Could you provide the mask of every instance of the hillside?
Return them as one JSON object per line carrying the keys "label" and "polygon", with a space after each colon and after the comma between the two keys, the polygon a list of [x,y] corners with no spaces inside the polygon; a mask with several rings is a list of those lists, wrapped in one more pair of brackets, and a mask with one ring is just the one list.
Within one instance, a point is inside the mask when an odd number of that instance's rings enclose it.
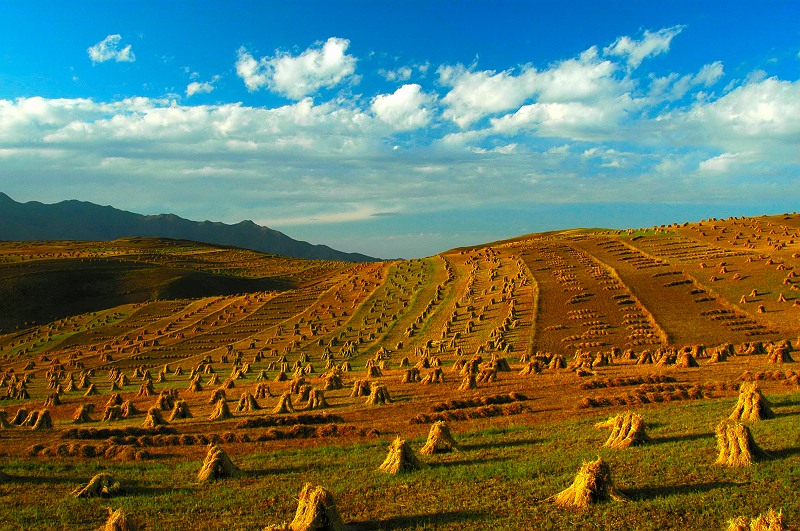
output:
{"label": "hillside", "polygon": [[[730,517],[783,508],[788,519],[800,517],[798,500],[783,494],[794,489],[800,458],[796,429],[800,383],[797,347],[800,334],[800,214],[787,214],[625,230],[571,230],[535,234],[415,260],[362,263],[300,260],[186,241],[138,238],[103,242],[0,242],[2,318],[19,328],[0,334],[0,371],[6,395],[4,419],[25,418],[1,431],[0,469],[13,476],[7,491],[23,510],[0,513],[22,528],[42,528],[55,517],[66,528],[101,526],[106,505],[64,503],[77,478],[102,468],[131,481],[131,494],[118,502],[154,529],[189,529],[199,517],[209,529],[257,529],[289,518],[305,481],[321,482],[337,494],[337,506],[353,529],[684,529],[721,529]],[[756,468],[734,469],[715,465],[714,429],[729,415],[743,381],[756,381],[776,411],[773,419],[751,427],[770,457]],[[568,485],[581,462],[600,456],[614,465],[615,480],[631,502],[572,512],[542,501]],[[377,472],[390,441],[399,436],[420,447],[433,421],[445,420],[463,446],[452,454],[424,456],[425,470],[396,477]],[[652,438],[647,446],[621,451],[601,446],[608,434],[593,425],[625,410],[643,414]],[[244,473],[228,480],[198,487],[195,476],[210,442],[224,446]],[[24,425],[26,415],[46,407],[54,427],[38,431]],[[34,497],[30,483],[52,481],[48,491]],[[152,408],[164,413],[164,426],[153,429]],[[177,396],[191,412],[191,418],[178,416]],[[107,421],[126,402],[134,411]],[[41,305],[46,309],[31,325],[31,312]]]}
{"label": "hillside", "polygon": [[208,221],[197,222],[185,219],[172,214],[146,216],[91,203],[72,200],[53,204],[35,202],[19,203],[0,191],[0,240],[15,241],[50,240],[69,240],[102,241],[131,237],[159,237],[188,240],[253,249],[260,252],[299,258],[355,262],[372,261],[377,259],[362,254],[341,252],[324,245],[313,245],[307,242],[295,240],[280,232],[248,221],[243,221],[234,225]]}

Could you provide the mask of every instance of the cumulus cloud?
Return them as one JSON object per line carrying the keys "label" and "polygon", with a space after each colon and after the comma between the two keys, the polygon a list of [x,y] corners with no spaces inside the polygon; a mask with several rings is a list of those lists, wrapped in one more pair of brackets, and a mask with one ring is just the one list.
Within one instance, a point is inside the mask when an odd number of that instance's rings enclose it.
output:
{"label": "cumulus cloud", "polygon": [[354,79],[356,58],[346,53],[351,41],[346,39],[332,37],[319,47],[312,47],[295,56],[287,52],[277,52],[273,57],[263,57],[257,60],[242,46],[237,52],[236,71],[251,92],[266,87],[289,98],[298,100],[315,93],[322,88],[329,88],[337,85],[348,79]]}
{"label": "cumulus cloud", "polygon": [[689,74],[681,76],[675,72],[663,77],[653,77],[650,86],[650,99],[657,103],[660,100],[675,100],[683,98],[688,92],[698,87],[703,87],[707,88],[712,86],[720,80],[724,74],[724,68],[722,62],[716,60],[716,62],[704,65],[696,74]]}
{"label": "cumulus cloud", "polygon": [[135,62],[135,56],[132,50],[132,46],[128,45],[120,49],[119,47],[122,39],[121,35],[117,34],[112,34],[96,44],[88,48],[87,52],[93,64],[101,63],[112,60],[119,62]]}
{"label": "cumulus cloud", "polygon": [[800,161],[800,81],[783,80],[759,71],[742,75],[722,88],[725,66],[712,58],[694,72],[655,72],[646,76],[632,69],[647,58],[665,52],[681,26],[644,34],[637,40],[622,37],[606,48],[594,47],[545,65],[519,64],[495,71],[457,64],[439,66],[436,79],[426,83],[422,66],[411,65],[377,73],[398,83],[385,93],[319,95],[320,91],[356,81],[355,63],[346,40],[333,38],[304,50],[258,58],[243,47],[237,51],[236,72],[250,91],[267,90],[289,97],[289,104],[262,108],[238,103],[187,105],[188,98],[217,90],[218,76],[209,79],[186,68],[185,98],[132,98],[116,101],[30,97],[0,101],[0,158],[10,187],[34,189],[26,199],[57,200],[74,195],[73,189],[90,190],[85,199],[136,210],[147,194],[181,214],[235,221],[245,218],[300,224],[370,219],[380,212],[413,213],[507,203],[641,201],[642,189],[660,200],[689,201],[768,196],[780,185],[796,183]]}
{"label": "cumulus cloud", "polygon": [[[220,78],[220,76],[214,76],[211,81],[204,82],[200,82],[194,81],[188,84],[185,92],[187,97],[190,97],[196,94],[201,93],[208,93],[212,92],[215,88],[215,84]],[[191,78],[194,79],[198,76],[193,72]]]}
{"label": "cumulus cloud", "polygon": [[372,99],[371,109],[379,119],[390,125],[396,130],[411,130],[426,126],[432,120],[432,111],[430,107],[436,98],[421,91],[421,86],[417,84],[406,84],[399,88],[392,94],[379,95]]}
{"label": "cumulus cloud", "polygon": [[701,124],[716,138],[745,138],[751,140],[781,140],[787,142],[796,142],[800,134],[800,81],[790,82],[772,77],[761,81],[748,83],[738,87],[716,100],[696,105],[688,114],[688,120]]}
{"label": "cumulus cloud", "polygon": [[698,166],[698,169],[703,172],[714,173],[723,173],[728,172],[740,157],[737,153],[724,153],[723,154],[701,161]]}
{"label": "cumulus cloud", "polygon": [[618,56],[625,59],[629,67],[636,68],[642,63],[644,59],[668,52],[672,39],[676,36],[686,27],[682,25],[677,25],[669,28],[664,28],[654,32],[646,30],[641,40],[635,40],[628,36],[619,37],[616,41],[603,50],[605,55],[610,56]]}
{"label": "cumulus cloud", "polygon": [[382,69],[377,72],[388,81],[392,82],[399,81],[406,81],[410,79],[413,73],[412,69],[408,66],[404,66],[393,70],[388,70]]}
{"label": "cumulus cloud", "polygon": [[[536,109],[559,114],[559,110],[568,107],[589,107],[595,104],[603,106],[627,91],[631,85],[628,80],[615,78],[616,66],[610,61],[600,59],[596,48],[592,47],[576,57],[558,62],[541,71],[527,65],[516,75],[511,71],[496,73],[492,71],[473,72],[461,65],[439,67],[440,83],[452,88],[442,100],[446,107],[442,117],[449,118],[463,129],[485,116],[513,109],[524,114]],[[536,100],[535,107],[520,105],[532,99]],[[549,105],[562,102],[565,106]]]}
{"label": "cumulus cloud", "polygon": [[440,83],[452,88],[441,101],[447,106],[442,116],[454,122],[463,129],[486,115],[517,107],[525,101],[531,94],[536,73],[535,69],[526,69],[519,76],[510,71],[497,72],[491,71],[471,71],[462,65],[442,66],[437,70]]}

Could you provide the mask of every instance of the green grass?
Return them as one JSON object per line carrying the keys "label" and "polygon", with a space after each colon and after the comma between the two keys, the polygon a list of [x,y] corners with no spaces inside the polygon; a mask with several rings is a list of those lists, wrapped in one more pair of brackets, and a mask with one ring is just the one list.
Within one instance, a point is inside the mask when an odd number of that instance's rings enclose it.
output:
{"label": "green grass", "polygon": [[[342,518],[356,529],[696,529],[724,529],[728,519],[740,514],[752,517],[770,508],[783,509],[786,521],[796,523],[800,515],[800,445],[797,430],[800,401],[795,393],[773,398],[777,418],[752,425],[753,438],[774,457],[747,469],[731,469],[713,465],[717,453],[713,427],[732,410],[733,399],[711,400],[642,410],[654,444],[620,451],[601,448],[609,432],[593,428],[593,424],[609,415],[535,426],[516,424],[463,433],[456,422],[450,427],[464,448],[460,453],[424,458],[428,468],[412,474],[391,477],[376,470],[385,456],[390,437],[352,444],[333,439],[327,446],[271,451],[264,447],[249,446],[250,453],[238,455],[231,449],[231,457],[245,472],[243,477],[200,487],[194,481],[205,450],[198,447],[193,459],[169,458],[157,462],[111,463],[98,460],[0,460],[0,468],[13,478],[0,488],[0,529],[96,529],[104,521],[107,507],[122,507],[153,529],[195,529],[201,521],[203,529],[256,529],[293,518],[300,489],[307,482],[321,484],[333,492]],[[606,503],[584,510],[565,510],[541,501],[569,486],[582,462],[601,456],[609,462],[616,487],[632,500],[626,503]],[[74,500],[68,493],[101,469],[110,472],[128,486],[128,495],[110,500]],[[409,441],[417,451],[425,440]]]}

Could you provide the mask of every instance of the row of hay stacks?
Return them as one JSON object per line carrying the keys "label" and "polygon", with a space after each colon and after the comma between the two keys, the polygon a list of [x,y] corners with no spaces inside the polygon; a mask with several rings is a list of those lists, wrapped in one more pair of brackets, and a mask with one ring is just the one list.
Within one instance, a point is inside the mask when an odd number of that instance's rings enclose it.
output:
{"label": "row of hay stacks", "polygon": [[[559,506],[579,508],[605,501],[626,501],[626,497],[615,489],[609,464],[599,458],[583,464],[569,487],[546,500]],[[291,523],[267,528],[277,530],[345,529],[330,493],[322,487],[307,484],[301,493],[295,518]],[[720,453],[717,463],[729,466],[749,466],[755,458],[764,455],[752,440],[745,426],[734,420],[728,419],[719,425],[717,437]],[[611,428],[611,433],[604,446],[619,449],[650,443],[642,416],[631,412],[625,412],[595,426],[599,428]],[[201,483],[241,475],[240,470],[220,446],[211,445],[196,479]],[[740,397],[730,418],[755,420],[771,417],[768,403],[754,384],[741,385]],[[406,441],[398,437],[390,446],[387,457],[378,469],[393,474],[409,473],[424,467]],[[445,422],[437,422],[431,426],[427,441],[420,454],[429,455],[460,450]],[[99,474],[84,487],[77,489],[74,494],[79,497],[113,496],[124,492],[119,483],[108,474]],[[768,527],[754,527],[751,529],[783,530],[781,513],[770,512],[751,521]],[[744,517],[731,520],[731,530],[747,529],[742,522],[748,523]],[[117,520],[125,514],[119,513]],[[116,529],[134,529],[121,527]]]}
{"label": "row of hay stacks", "polygon": [[[748,427],[739,421],[754,422],[775,417],[768,402],[754,382],[744,382],[741,387],[737,403],[729,418],[719,423],[716,429],[716,437],[719,454],[715,464],[732,467],[746,467],[768,456],[755,442]],[[595,503],[607,501],[627,501],[626,497],[615,490],[609,465],[600,458],[594,461],[583,463],[572,484],[568,488],[545,500],[560,506],[583,508]],[[594,426],[598,428],[611,428],[611,433],[603,446],[616,449],[622,449],[652,442],[646,433],[642,415],[630,412],[624,412]],[[781,531],[787,529],[783,524],[782,513],[771,510],[751,520],[744,517],[737,517],[729,522],[728,531]]]}

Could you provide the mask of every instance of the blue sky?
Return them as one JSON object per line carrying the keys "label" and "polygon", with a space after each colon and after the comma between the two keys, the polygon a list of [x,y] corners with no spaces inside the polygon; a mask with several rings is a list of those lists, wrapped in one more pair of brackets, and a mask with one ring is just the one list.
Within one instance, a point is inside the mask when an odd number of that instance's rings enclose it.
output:
{"label": "blue sky", "polygon": [[147,214],[170,212],[192,219],[237,222],[247,218],[300,239],[382,257],[413,257],[538,231],[581,226],[637,227],[704,218],[795,211],[800,197],[800,8],[796,2],[504,2],[500,1],[154,2],[45,2],[9,0],[0,4],[0,189],[19,201],[85,200]]}

